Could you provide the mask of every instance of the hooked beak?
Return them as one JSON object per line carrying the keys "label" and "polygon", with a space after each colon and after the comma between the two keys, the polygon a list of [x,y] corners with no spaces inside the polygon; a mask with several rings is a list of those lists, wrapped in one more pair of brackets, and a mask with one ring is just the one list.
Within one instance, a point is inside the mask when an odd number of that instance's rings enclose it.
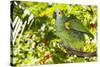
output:
{"label": "hooked beak", "polygon": [[56,19],[57,13],[56,9],[53,14],[53,18]]}

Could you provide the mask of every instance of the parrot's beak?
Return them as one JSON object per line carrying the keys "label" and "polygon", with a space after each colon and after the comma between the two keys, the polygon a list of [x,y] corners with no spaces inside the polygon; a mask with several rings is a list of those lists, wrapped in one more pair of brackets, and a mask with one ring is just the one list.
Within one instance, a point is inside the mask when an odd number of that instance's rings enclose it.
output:
{"label": "parrot's beak", "polygon": [[58,12],[54,11],[53,16],[54,19],[56,19],[57,15],[57,13]]}

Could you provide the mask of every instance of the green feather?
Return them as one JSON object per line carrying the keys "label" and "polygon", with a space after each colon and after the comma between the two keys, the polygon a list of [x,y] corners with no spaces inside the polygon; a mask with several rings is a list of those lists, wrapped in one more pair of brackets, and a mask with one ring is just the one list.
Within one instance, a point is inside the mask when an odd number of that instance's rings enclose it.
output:
{"label": "green feather", "polygon": [[69,20],[69,21],[65,23],[70,23],[69,28],[77,31],[85,33],[90,37],[91,37],[92,40],[94,37],[92,34],[91,32],[90,34],[90,32],[80,21],[76,19],[71,19],[73,20]]}

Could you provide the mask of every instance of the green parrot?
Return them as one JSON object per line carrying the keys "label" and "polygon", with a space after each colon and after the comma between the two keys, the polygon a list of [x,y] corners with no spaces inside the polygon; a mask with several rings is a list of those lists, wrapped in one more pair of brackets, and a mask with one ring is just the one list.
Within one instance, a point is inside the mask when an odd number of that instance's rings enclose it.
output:
{"label": "green parrot", "polygon": [[77,19],[71,19],[63,15],[65,14],[63,12],[59,10],[55,10],[53,14],[53,16],[55,20],[55,27],[54,25],[56,32],[56,36],[60,38],[60,39],[63,43],[65,45],[68,47],[69,47],[76,50],[80,50],[84,47],[85,43],[85,39],[84,34],[87,34],[92,40],[94,37],[86,27]]}

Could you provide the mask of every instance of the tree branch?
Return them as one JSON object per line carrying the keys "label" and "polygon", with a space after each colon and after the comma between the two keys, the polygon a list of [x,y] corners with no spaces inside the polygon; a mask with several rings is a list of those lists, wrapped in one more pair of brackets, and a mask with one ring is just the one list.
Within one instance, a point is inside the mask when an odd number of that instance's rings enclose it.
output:
{"label": "tree branch", "polygon": [[65,47],[63,48],[71,55],[77,55],[79,57],[92,57],[97,56],[96,50],[95,52],[86,52],[78,51],[69,47],[65,46],[67,45],[60,44],[61,47]]}

